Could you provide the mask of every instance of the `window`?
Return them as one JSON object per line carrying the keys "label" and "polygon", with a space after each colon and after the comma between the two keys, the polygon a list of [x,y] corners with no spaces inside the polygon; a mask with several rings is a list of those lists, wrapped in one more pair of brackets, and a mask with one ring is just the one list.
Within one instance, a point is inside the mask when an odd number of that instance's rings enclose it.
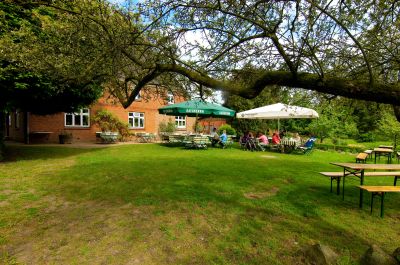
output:
{"label": "window", "polygon": [[175,116],[175,124],[177,128],[186,128],[186,118],[183,116]]}
{"label": "window", "polygon": [[65,116],[65,125],[66,127],[70,126],[77,127],[89,127],[89,120],[90,114],[89,109],[82,109],[78,112],[74,113],[66,113]]}
{"label": "window", "polygon": [[134,112],[129,112],[128,115],[128,119],[129,127],[132,128],[136,129],[137,128],[144,128],[144,122],[145,118],[144,117],[144,113]]}
{"label": "window", "polygon": [[170,104],[174,104],[174,94],[173,96],[172,92],[168,92],[167,97],[167,103]]}
{"label": "window", "polygon": [[14,124],[16,129],[18,129],[20,126],[20,118],[19,111],[15,111],[14,116]]}

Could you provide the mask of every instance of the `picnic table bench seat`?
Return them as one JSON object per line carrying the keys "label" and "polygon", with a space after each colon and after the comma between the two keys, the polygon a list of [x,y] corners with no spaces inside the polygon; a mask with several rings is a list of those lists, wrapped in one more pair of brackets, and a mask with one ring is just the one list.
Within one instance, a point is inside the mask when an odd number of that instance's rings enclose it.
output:
{"label": "picnic table bench seat", "polygon": [[171,144],[180,144],[184,141],[183,140],[184,137],[180,135],[169,135],[168,138],[168,143]]}
{"label": "picnic table bench seat", "polygon": [[362,152],[368,154],[368,156],[371,160],[372,158],[372,156],[373,150],[369,149],[367,150],[365,150]]}
{"label": "picnic table bench seat", "polygon": [[364,190],[371,193],[371,213],[372,215],[374,197],[377,196],[381,197],[381,209],[380,216],[383,217],[384,215],[384,201],[385,193],[390,192],[400,192],[400,187],[396,186],[373,186],[359,185],[361,186],[357,186],[362,190]]}
{"label": "picnic table bench seat", "polygon": [[190,149],[207,149],[208,145],[209,144],[210,144],[209,138],[206,136],[194,136],[191,141],[186,142],[185,147],[185,148]]}
{"label": "picnic table bench seat", "polygon": [[[364,172],[364,176],[383,177],[388,177],[393,176],[394,178],[394,185],[395,187],[397,183],[397,179],[400,178],[400,171],[383,171],[381,172],[375,171],[373,172]],[[332,185],[333,181],[336,180],[337,182],[337,193],[339,196],[340,190],[340,184],[341,178],[345,177],[343,171],[339,172],[318,172],[322,175],[326,177],[330,177],[331,181],[331,187],[330,191],[331,193],[333,188]],[[350,176],[357,176],[360,174],[350,174],[352,175],[347,175]]]}
{"label": "picnic table bench seat", "polygon": [[368,157],[368,153],[362,152],[360,153],[356,156],[356,163],[366,163],[366,161]]}

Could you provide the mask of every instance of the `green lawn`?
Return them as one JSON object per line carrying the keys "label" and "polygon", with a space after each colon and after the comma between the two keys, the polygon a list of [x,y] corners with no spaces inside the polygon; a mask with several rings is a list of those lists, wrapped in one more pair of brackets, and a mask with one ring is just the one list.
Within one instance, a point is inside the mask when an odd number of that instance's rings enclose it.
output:
{"label": "green lawn", "polygon": [[[15,146],[9,148],[9,161],[0,164],[0,264],[228,264],[301,264],[303,259],[301,249],[308,244],[320,242],[330,246],[341,254],[340,264],[355,264],[371,243],[377,243],[390,253],[398,246],[400,214],[399,194],[389,194],[386,198],[386,214],[384,220],[379,217],[379,203],[377,203],[374,214],[370,216],[367,196],[364,210],[358,210],[358,180],[348,180],[345,201],[339,196],[329,193],[329,180],[321,176],[316,172],[340,169],[328,164],[333,161],[354,162],[354,155],[317,151],[308,156],[261,152],[248,152],[237,149],[186,150],[153,144],[115,146],[102,149],[80,149],[64,147]],[[376,180],[367,179],[368,184],[392,184],[393,178]]]}

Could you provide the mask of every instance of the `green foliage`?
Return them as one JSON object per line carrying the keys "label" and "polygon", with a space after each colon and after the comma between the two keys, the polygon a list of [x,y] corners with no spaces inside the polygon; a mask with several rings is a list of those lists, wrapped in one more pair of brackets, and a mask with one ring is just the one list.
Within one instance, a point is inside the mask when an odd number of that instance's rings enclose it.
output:
{"label": "green foliage", "polygon": [[50,114],[62,111],[67,112],[72,112],[89,105],[101,96],[102,92],[102,88],[99,84],[101,80],[93,80],[84,84],[77,83],[73,80],[60,82],[42,74],[34,73],[17,66],[3,62],[0,69],[0,89],[2,92],[2,96],[0,99],[0,109],[19,109],[25,111],[29,111],[38,114]]}
{"label": "green foliage", "polygon": [[194,123],[193,128],[194,132],[202,132],[204,128],[196,119],[195,125]]}
{"label": "green foliage", "polygon": [[314,148],[327,151],[329,150],[334,151],[344,152],[357,153],[364,151],[365,149],[364,147],[350,146],[347,145],[343,142],[338,142],[334,144],[320,144],[322,143],[315,144]]}
{"label": "green foliage", "polygon": [[159,123],[159,128],[158,128],[160,133],[171,133],[175,132],[176,128],[176,126],[174,122],[173,121],[169,121],[167,122],[163,121]]}
{"label": "green foliage", "polygon": [[99,126],[102,132],[118,132],[120,136],[123,140],[124,139],[130,136],[129,128],[127,124],[121,121],[110,112],[106,110],[100,110],[92,117],[92,121],[94,125],[95,124]]}
{"label": "green foliage", "polygon": [[358,137],[358,132],[357,125],[353,119],[351,113],[352,109],[348,107],[345,107],[342,101],[338,100],[339,101],[324,102],[316,109],[319,114],[319,118],[314,120],[309,124],[308,129],[310,133],[315,135],[323,142],[324,139],[329,137],[335,140],[352,137],[353,138]]}
{"label": "green foliage", "polygon": [[386,110],[387,111],[382,111],[382,116],[380,122],[379,120],[379,125],[375,131],[375,138],[378,140],[390,140],[393,145],[397,148],[400,144],[400,122],[398,122],[392,111]]}
{"label": "green foliage", "polygon": [[357,140],[360,142],[371,142],[375,141],[375,134],[373,132],[370,132],[366,133],[360,134]]}
{"label": "green foliage", "polygon": [[221,133],[225,130],[227,135],[236,135],[236,131],[235,129],[230,126],[232,125],[226,124],[223,125],[218,128],[218,134],[223,134]]}
{"label": "green foliage", "polygon": [[18,45],[30,38],[49,40],[45,35],[42,23],[39,18],[39,14],[51,14],[43,9],[36,9],[39,5],[31,1],[6,1],[0,3],[0,25],[2,26],[0,30],[0,46],[3,51],[0,57],[0,90],[2,94],[0,98],[0,111],[18,109],[31,112],[38,114],[50,114],[61,111],[72,112],[89,105],[101,95],[102,89],[100,85],[101,81],[101,77],[83,80],[76,79],[69,76],[63,79],[59,78],[55,74],[48,71],[33,70],[34,61],[46,61],[45,54],[36,58],[24,58],[25,55],[29,53],[31,49],[27,47],[23,50],[14,49]]}
{"label": "green foliage", "polygon": [[381,115],[382,115],[380,122],[379,120],[379,125],[376,131],[378,136],[379,136],[379,140],[389,139],[393,139],[395,136],[399,136],[400,134],[400,124],[395,117],[392,112],[387,111],[383,111]]}

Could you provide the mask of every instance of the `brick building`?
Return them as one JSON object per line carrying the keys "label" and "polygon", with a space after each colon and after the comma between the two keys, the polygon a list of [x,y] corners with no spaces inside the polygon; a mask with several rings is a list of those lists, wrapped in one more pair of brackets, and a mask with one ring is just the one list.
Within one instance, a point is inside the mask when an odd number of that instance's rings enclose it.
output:
{"label": "brick building", "polygon": [[133,133],[141,133],[143,132],[157,134],[160,122],[165,121],[173,121],[176,125],[176,129],[178,133],[189,133],[194,131],[195,118],[180,116],[175,117],[158,114],[158,108],[166,105],[184,101],[183,97],[175,97],[171,93],[167,93],[165,97],[161,98],[158,96],[146,96],[146,99],[139,96],[131,105],[129,108],[125,109],[113,98],[108,96],[104,96],[95,103],[90,106],[75,113],[58,113],[51,115],[35,115],[30,113],[14,112],[7,116],[5,131],[5,135],[8,139],[28,143],[58,143],[58,135],[63,132],[72,133],[74,142],[96,142],[96,133],[101,130],[95,125],[91,124],[91,118],[99,110],[104,109],[109,111],[121,120],[129,125],[129,130]]}

